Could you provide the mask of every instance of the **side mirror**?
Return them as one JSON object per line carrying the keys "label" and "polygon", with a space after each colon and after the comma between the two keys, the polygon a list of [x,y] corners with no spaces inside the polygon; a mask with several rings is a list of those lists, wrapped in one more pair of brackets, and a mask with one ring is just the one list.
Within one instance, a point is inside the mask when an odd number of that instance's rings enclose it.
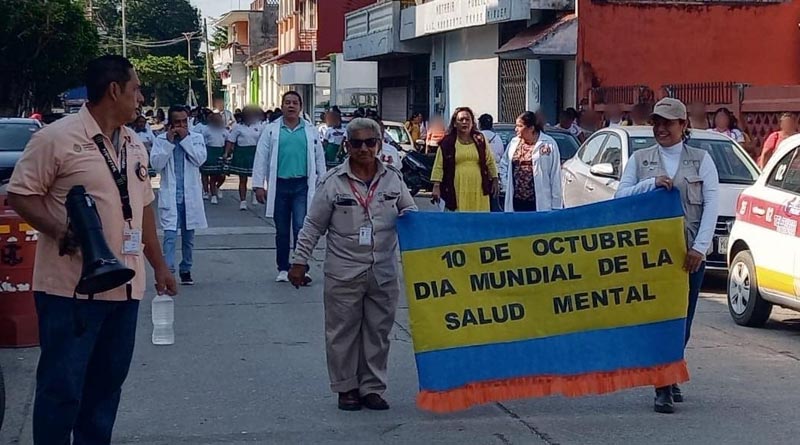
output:
{"label": "side mirror", "polygon": [[613,165],[609,163],[602,163],[591,166],[590,173],[595,176],[616,179],[618,179],[615,173]]}

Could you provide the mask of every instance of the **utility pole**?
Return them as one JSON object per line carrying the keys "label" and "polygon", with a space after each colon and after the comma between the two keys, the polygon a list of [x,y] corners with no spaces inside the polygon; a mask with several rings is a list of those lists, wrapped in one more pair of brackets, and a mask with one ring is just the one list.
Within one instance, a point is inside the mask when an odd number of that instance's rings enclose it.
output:
{"label": "utility pole", "polygon": [[[192,62],[191,47],[191,38],[194,33],[188,32],[184,32],[183,35],[187,41],[187,59],[190,66]],[[194,96],[193,92],[191,78],[190,74],[188,81],[188,95],[187,104],[192,107],[193,103],[192,100]]]}
{"label": "utility pole", "polygon": [[316,75],[317,71],[316,62],[316,40],[317,36],[315,31],[315,33],[311,43],[311,51],[312,63],[311,67],[312,73],[312,80],[311,93],[310,108],[309,115],[313,124],[315,118],[316,102],[316,92],[317,82]]}
{"label": "utility pole", "polygon": [[204,17],[204,38],[206,49],[206,75],[207,97],[207,106],[209,109],[213,107],[213,95],[211,71],[211,64],[210,47],[208,38],[207,21]]}
{"label": "utility pole", "polygon": [[122,52],[123,57],[127,57],[127,46],[126,23],[126,0],[122,0],[121,5],[122,27]]}

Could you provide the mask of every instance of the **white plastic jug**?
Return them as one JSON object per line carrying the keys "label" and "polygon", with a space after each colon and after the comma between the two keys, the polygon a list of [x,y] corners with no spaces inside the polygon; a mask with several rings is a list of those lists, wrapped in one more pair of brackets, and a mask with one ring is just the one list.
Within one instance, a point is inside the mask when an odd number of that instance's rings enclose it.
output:
{"label": "white plastic jug", "polygon": [[167,295],[157,295],[152,301],[151,305],[152,321],[153,325],[152,342],[155,345],[170,345],[174,344],[174,331],[173,327],[174,317],[174,299]]}

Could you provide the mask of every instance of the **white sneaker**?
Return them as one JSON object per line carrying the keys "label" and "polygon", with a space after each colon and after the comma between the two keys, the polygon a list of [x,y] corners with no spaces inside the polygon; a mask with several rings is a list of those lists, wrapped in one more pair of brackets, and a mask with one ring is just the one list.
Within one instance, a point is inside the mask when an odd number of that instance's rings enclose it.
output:
{"label": "white sneaker", "polygon": [[222,190],[218,190],[217,195],[218,198],[221,199],[223,198],[223,194]]}
{"label": "white sneaker", "polygon": [[203,200],[208,200],[210,195],[209,194],[209,193],[204,192],[203,195]]}
{"label": "white sneaker", "polygon": [[245,211],[248,210],[248,206],[247,201],[241,201],[240,204],[239,208],[241,211]]}
{"label": "white sneaker", "polygon": [[255,197],[255,193],[252,198],[252,204],[255,206],[257,206],[259,203],[256,196]]}
{"label": "white sneaker", "polygon": [[287,271],[280,271],[276,278],[275,282],[289,282],[288,273]]}
{"label": "white sneaker", "polygon": [[218,200],[217,196],[211,196],[211,198],[210,200],[212,205],[216,205],[218,204]]}

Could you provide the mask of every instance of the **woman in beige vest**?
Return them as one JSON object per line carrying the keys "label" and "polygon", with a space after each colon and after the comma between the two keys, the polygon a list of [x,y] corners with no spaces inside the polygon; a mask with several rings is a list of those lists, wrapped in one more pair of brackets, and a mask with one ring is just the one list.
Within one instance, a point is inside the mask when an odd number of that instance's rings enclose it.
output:
{"label": "woman in beige vest", "polygon": [[[683,103],[676,99],[664,98],[656,104],[652,114],[653,130],[657,145],[635,152],[626,165],[615,197],[624,197],[648,192],[657,188],[676,189],[680,192],[681,201],[685,216],[686,237],[688,253],[683,267],[689,274],[688,308],[686,321],[685,344],[688,340],[705,269],[705,255],[711,248],[717,217],[719,180],[716,166],[707,151],[687,146],[688,129],[687,110]],[[675,385],[657,388],[654,409],[658,413],[674,413],[674,402],[683,402],[681,390]]]}

